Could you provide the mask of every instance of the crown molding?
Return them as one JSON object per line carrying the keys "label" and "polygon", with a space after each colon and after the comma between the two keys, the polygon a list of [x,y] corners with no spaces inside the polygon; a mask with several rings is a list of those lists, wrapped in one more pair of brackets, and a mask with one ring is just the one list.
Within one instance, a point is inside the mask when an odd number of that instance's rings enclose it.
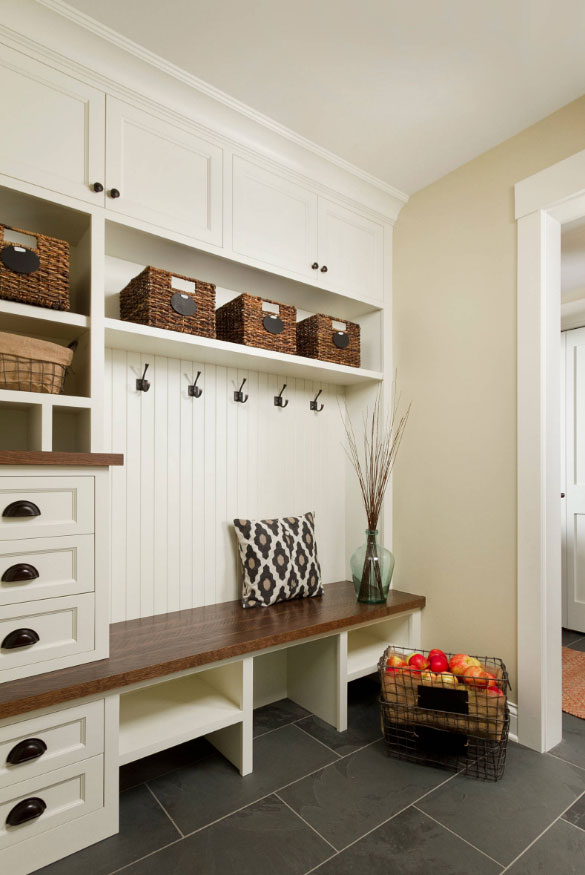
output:
{"label": "crown molding", "polygon": [[404,204],[408,201],[409,196],[388,183],[299,134],[269,117],[225,93],[163,58],[120,34],[89,16],[75,9],[63,0],[36,0],[37,3],[66,18],[77,25],[173,78],[177,79],[197,91],[301,147],[313,153],[343,170],[391,196]]}

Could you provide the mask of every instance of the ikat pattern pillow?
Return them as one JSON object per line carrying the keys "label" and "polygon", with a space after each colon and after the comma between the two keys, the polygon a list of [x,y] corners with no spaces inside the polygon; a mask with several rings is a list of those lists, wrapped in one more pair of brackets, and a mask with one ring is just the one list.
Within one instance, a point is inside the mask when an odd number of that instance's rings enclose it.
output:
{"label": "ikat pattern pillow", "polygon": [[288,517],[256,521],[239,519],[234,520],[243,572],[242,606],[246,608],[272,605],[281,601],[322,595],[323,590],[315,540],[314,513],[307,513],[299,517]]}

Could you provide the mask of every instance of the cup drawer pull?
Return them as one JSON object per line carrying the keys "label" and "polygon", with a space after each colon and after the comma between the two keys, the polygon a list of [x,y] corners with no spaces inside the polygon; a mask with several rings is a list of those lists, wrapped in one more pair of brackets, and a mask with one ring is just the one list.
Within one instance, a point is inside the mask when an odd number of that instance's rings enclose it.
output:
{"label": "cup drawer pull", "polygon": [[6,819],[6,825],[11,826],[18,826],[41,816],[47,808],[46,803],[42,799],[35,797],[31,797],[21,801],[14,806],[9,813]]}
{"label": "cup drawer pull", "polygon": [[19,765],[31,761],[40,757],[47,751],[47,745],[43,740],[36,738],[29,738],[19,742],[12,748],[7,757],[7,763],[11,765]]}
{"label": "cup drawer pull", "polygon": [[32,629],[26,628],[21,628],[12,631],[3,639],[1,646],[2,649],[13,649],[33,645],[39,642],[40,639],[38,633]]}
{"label": "cup drawer pull", "polygon": [[26,563],[20,563],[12,566],[7,569],[2,576],[1,581],[9,583],[26,582],[38,579],[39,575],[38,571],[33,565]]}
{"label": "cup drawer pull", "polygon": [[8,505],[4,510],[2,516],[6,518],[29,517],[41,516],[41,512],[38,506],[34,502],[27,500],[18,500]]}

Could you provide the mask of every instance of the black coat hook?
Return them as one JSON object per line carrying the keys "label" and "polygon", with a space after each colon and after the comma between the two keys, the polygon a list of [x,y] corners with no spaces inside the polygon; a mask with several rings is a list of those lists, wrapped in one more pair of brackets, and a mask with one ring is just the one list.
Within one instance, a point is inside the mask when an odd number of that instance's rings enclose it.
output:
{"label": "black coat hook", "polygon": [[274,405],[281,408],[288,406],[289,401],[282,398],[282,396],[287,384],[284,384],[278,396],[274,396]]}
{"label": "black coat hook", "polygon": [[148,392],[150,388],[150,382],[145,379],[147,370],[149,367],[149,363],[145,363],[144,370],[141,378],[136,379],[136,387],[137,391]]}
{"label": "black coat hook", "polygon": [[198,370],[195,380],[193,384],[188,386],[188,396],[198,398],[202,395],[203,390],[196,385],[202,372]]}
{"label": "black coat hook", "polygon": [[322,391],[323,390],[319,390],[314,400],[310,401],[310,411],[321,412],[324,408],[324,404],[318,404],[318,399]]}
{"label": "black coat hook", "polygon": [[242,390],[246,382],[246,378],[244,378],[239,389],[234,392],[234,401],[236,402],[245,403],[248,399],[248,394],[244,395]]}

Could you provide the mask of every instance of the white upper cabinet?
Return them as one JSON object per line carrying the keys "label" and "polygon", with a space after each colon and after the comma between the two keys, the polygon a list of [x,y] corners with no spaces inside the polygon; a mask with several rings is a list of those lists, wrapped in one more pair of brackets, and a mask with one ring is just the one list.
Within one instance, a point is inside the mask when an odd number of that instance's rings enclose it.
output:
{"label": "white upper cabinet", "polygon": [[106,207],[121,214],[142,220],[173,232],[218,246],[222,244],[222,148],[198,137],[190,129],[175,124],[108,96],[107,103],[107,159],[106,170],[107,188]]}
{"label": "white upper cabinet", "polygon": [[233,164],[233,245],[234,253],[260,261],[276,269],[294,273],[314,281],[316,271],[310,266],[317,260],[317,194],[281,175],[264,169],[252,162],[234,155]]}
{"label": "white upper cabinet", "polygon": [[4,46],[0,46],[0,72],[2,84],[2,119],[0,139],[0,173],[103,206],[103,192],[94,192],[93,183],[104,184],[104,154],[105,94],[90,86]]}
{"label": "white upper cabinet", "polygon": [[366,298],[383,301],[383,238],[384,230],[382,225],[352,210],[319,196],[318,244],[319,274],[323,287],[358,298]]}

